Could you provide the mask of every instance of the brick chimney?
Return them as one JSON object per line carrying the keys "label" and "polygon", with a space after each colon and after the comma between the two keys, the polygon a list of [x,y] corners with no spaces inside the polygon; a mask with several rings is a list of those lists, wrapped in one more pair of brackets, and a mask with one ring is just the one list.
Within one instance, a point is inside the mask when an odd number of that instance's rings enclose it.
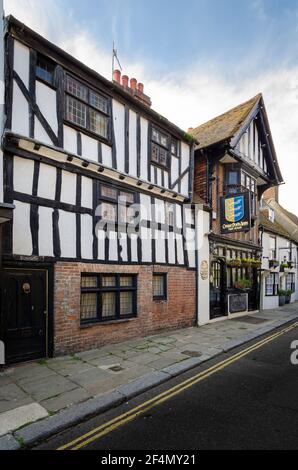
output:
{"label": "brick chimney", "polygon": [[279,202],[279,188],[278,186],[274,186],[269,188],[263,193],[263,198],[266,199],[273,199],[277,202]]}
{"label": "brick chimney", "polygon": [[149,96],[144,93],[144,84],[140,82],[138,83],[136,78],[131,78],[130,81],[128,75],[121,75],[120,70],[114,70],[113,75],[113,83],[114,83],[120,86],[127,92],[141,102],[147,106],[151,108],[151,100]]}

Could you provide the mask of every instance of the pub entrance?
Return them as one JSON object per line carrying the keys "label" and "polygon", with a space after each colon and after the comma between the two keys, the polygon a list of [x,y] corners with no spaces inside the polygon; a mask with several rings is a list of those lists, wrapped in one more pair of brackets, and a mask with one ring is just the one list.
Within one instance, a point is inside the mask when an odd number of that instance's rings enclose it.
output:
{"label": "pub entrance", "polygon": [[226,291],[225,274],[225,265],[224,261],[220,259],[216,259],[211,262],[210,285],[210,319],[212,319],[226,315],[227,315],[226,306],[225,295]]}

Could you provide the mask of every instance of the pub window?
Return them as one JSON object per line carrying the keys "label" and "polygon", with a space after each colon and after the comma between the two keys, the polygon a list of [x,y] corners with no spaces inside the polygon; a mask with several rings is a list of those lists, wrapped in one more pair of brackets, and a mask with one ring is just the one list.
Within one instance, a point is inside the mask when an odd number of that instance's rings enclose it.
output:
{"label": "pub window", "polygon": [[269,239],[269,260],[276,260],[276,237],[274,236],[270,236]]}
{"label": "pub window", "polygon": [[81,313],[80,315],[81,323],[102,322],[112,320],[119,320],[137,316],[137,275],[103,274],[82,274],[81,279]]}
{"label": "pub window", "polygon": [[285,284],[286,290],[291,290],[289,291],[295,292],[295,282],[294,273],[289,273],[286,275]]}
{"label": "pub window", "polygon": [[67,74],[66,85],[66,119],[70,122],[78,126],[86,129],[95,134],[107,139],[109,138],[109,126],[110,122],[109,105],[109,99],[91,89]]}
{"label": "pub window", "polygon": [[135,211],[132,206],[135,201],[135,197],[134,193],[106,185],[101,185],[100,192],[101,214],[102,219],[109,222],[131,223],[135,216]]}
{"label": "pub window", "polygon": [[151,135],[151,161],[164,167],[168,167],[169,145],[169,137],[165,134],[157,129],[153,127]]}
{"label": "pub window", "polygon": [[265,279],[265,295],[268,296],[276,296],[278,293],[278,274],[272,273],[273,274],[269,274]]}
{"label": "pub window", "polygon": [[166,273],[154,273],[153,276],[153,299],[156,300],[166,300],[167,296],[167,277]]}
{"label": "pub window", "polygon": [[55,63],[50,60],[42,55],[38,54],[37,56],[36,69],[36,77],[50,84],[51,85],[53,85],[54,81],[54,79]]}

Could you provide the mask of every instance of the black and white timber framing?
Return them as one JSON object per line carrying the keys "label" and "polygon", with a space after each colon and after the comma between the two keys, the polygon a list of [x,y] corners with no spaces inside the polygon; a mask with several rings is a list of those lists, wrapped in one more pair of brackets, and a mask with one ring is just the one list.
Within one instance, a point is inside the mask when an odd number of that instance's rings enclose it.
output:
{"label": "black and white timber framing", "polygon": [[[194,233],[195,229],[191,214],[184,204],[191,199],[192,192],[194,156],[193,145],[186,137],[183,131],[134,98],[113,83],[108,81],[26,27],[10,16],[6,24],[6,66],[5,70],[6,104],[6,118],[4,140],[4,202],[16,205],[12,224],[6,228],[4,254],[6,258],[36,259],[47,262],[51,260],[78,260],[89,262],[149,264],[156,263],[185,266],[195,268],[195,250],[187,250],[183,228]],[[100,188],[102,184],[110,184],[114,187],[133,192],[135,201],[146,207],[153,203],[162,208],[156,217],[154,211],[141,215],[139,229],[140,236],[128,237],[125,228],[117,227],[120,237],[110,231],[110,237],[96,237],[95,230],[97,219],[94,212],[99,203]],[[108,100],[108,136],[104,138],[66,120],[65,102],[65,82],[68,74]],[[177,141],[178,154],[172,155],[170,144],[168,162],[165,167],[151,161],[151,127],[159,128],[167,137],[169,142]],[[35,76],[38,55],[54,64],[52,84]],[[166,208],[168,204],[174,206],[174,217],[171,227],[166,226]]]}

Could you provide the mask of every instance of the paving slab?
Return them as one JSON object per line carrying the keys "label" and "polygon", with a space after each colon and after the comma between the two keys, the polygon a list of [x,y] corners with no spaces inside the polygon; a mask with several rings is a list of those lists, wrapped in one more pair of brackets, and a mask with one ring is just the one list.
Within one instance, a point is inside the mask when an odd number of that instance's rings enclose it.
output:
{"label": "paving slab", "polygon": [[33,422],[42,418],[45,418],[48,414],[47,410],[38,403],[30,403],[32,404],[22,406],[6,412],[1,413],[0,426],[0,437],[11,431],[15,430],[28,423]]}
{"label": "paving slab", "polygon": [[19,382],[23,390],[29,394],[37,401],[41,401],[70,391],[76,388],[78,386],[60,375],[57,375],[44,378],[39,381],[33,380],[35,381],[23,383],[23,381]]}
{"label": "paving slab", "polygon": [[16,407],[35,402],[30,395],[29,395],[16,384],[14,383],[7,384],[2,386],[0,380],[0,419],[3,412],[13,409]]}
{"label": "paving slab", "polygon": [[50,412],[56,412],[60,410],[71,406],[74,404],[82,402],[92,397],[93,396],[89,393],[84,388],[78,387],[66,393],[63,393],[57,396],[41,401],[41,405]]}

